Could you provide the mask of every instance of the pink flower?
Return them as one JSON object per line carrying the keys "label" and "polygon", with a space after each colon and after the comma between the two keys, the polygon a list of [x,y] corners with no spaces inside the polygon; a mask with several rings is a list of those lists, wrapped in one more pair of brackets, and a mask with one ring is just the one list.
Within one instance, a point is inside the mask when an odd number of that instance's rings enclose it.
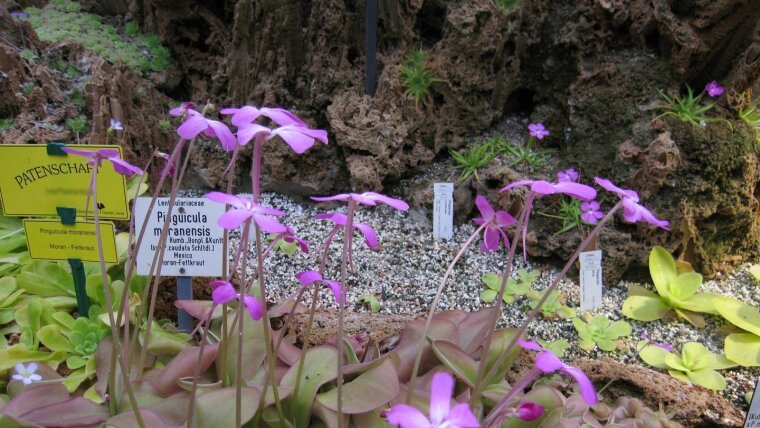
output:
{"label": "pink flower", "polygon": [[476,428],[481,426],[470,409],[467,403],[459,403],[451,408],[451,399],[454,388],[454,379],[449,373],[439,372],[433,375],[429,411],[429,418],[416,408],[405,404],[398,404],[392,407],[385,415],[388,421],[403,428]]}
{"label": "pink flower", "polygon": [[498,250],[500,239],[504,242],[504,246],[508,249],[510,244],[508,238],[503,229],[514,224],[515,220],[512,216],[503,211],[495,211],[486,198],[479,194],[476,199],[475,203],[482,216],[472,219],[478,225],[486,225],[484,232],[484,239],[481,245],[481,251],[486,252]]}
{"label": "pink flower", "polygon": [[529,422],[539,419],[543,415],[545,408],[533,402],[528,401],[522,403],[514,410],[515,416],[522,420],[522,421]]}
{"label": "pink flower", "polygon": [[176,163],[171,161],[171,157],[169,154],[157,151],[156,156],[161,158],[165,160],[165,164],[161,171],[161,175],[165,175],[168,177],[172,177],[176,171]]}
{"label": "pink flower", "polygon": [[522,348],[539,352],[535,358],[535,367],[543,373],[548,374],[559,371],[574,378],[577,383],[578,383],[581,395],[587,404],[592,405],[598,403],[598,398],[593,384],[583,371],[577,368],[568,365],[563,362],[555,355],[542,347],[537,342],[526,341],[522,339],[518,339],[518,343]]}
{"label": "pink flower", "polygon": [[[353,222],[352,225],[354,229],[358,229],[362,234],[368,247],[373,249],[377,248],[378,242],[377,236],[374,230],[369,226],[363,223]],[[324,213],[315,215],[315,219],[320,220],[330,220],[336,224],[335,228],[340,228],[346,224],[347,216],[341,213]]]}
{"label": "pink flower", "polygon": [[348,201],[350,198],[360,205],[374,206],[378,203],[384,203],[396,209],[404,211],[408,210],[409,206],[407,203],[399,199],[392,198],[375,192],[367,192],[360,194],[352,193],[333,195],[335,196],[321,197],[311,197],[311,199],[319,202],[339,200],[340,201]]}
{"label": "pink flower", "polygon": [[238,227],[246,220],[251,219],[263,230],[268,233],[279,233],[287,231],[286,227],[275,220],[268,217],[269,215],[280,216],[284,214],[282,211],[257,205],[250,199],[219,192],[210,192],[204,196],[214,202],[230,205],[233,207],[218,218],[218,225],[226,229],[233,229]]}
{"label": "pink flower", "polygon": [[103,161],[107,161],[111,163],[116,173],[127,176],[134,174],[142,175],[144,171],[124,161],[119,158],[119,151],[115,149],[102,149],[94,151],[84,150],[79,150],[66,146],[61,149],[68,153],[91,159],[87,164],[90,165],[94,165],[96,169],[100,167]]}
{"label": "pink flower", "polygon": [[219,139],[224,150],[231,151],[235,148],[237,142],[234,136],[227,126],[221,122],[205,118],[201,113],[191,108],[179,107],[181,108],[171,110],[169,114],[181,114],[184,112],[186,119],[177,130],[177,133],[184,139],[188,140],[196,137],[202,132],[209,137]]}
{"label": "pink flower", "polygon": [[288,125],[295,125],[307,128],[307,124],[295,115],[287,110],[280,108],[270,108],[264,107],[258,108],[247,105],[240,108],[225,108],[219,112],[226,115],[232,115],[231,119],[231,123],[237,127],[241,127],[252,123],[262,116],[264,116],[281,126]]}
{"label": "pink flower", "polygon": [[278,136],[289,145],[297,154],[301,154],[313,146],[316,139],[326,144],[328,143],[327,136],[327,132],[323,130],[311,129],[307,127],[292,124],[282,126],[273,130],[264,126],[256,124],[248,124],[246,125],[241,125],[237,132],[239,144],[243,146],[256,137],[263,137],[266,141]]}
{"label": "pink flower", "polygon": [[[241,298],[240,297],[239,293],[237,293],[232,284],[227,281],[221,280],[216,280],[209,284],[214,290],[212,293],[212,299],[216,305],[225,304],[232,300]],[[249,295],[245,295],[242,300],[253,320],[256,321],[262,318],[263,314],[263,308],[259,300],[254,297]]]}
{"label": "pink flower", "polygon": [[622,205],[624,209],[623,216],[625,220],[630,223],[634,223],[643,221],[666,230],[670,230],[668,226],[669,222],[665,220],[661,220],[655,217],[651,211],[639,204],[639,196],[635,191],[631,190],[621,189],[608,180],[603,178],[595,177],[596,183],[606,190],[614,193],[620,197],[622,201]]}
{"label": "pink flower", "polygon": [[705,90],[709,97],[716,97],[720,95],[724,92],[724,88],[717,83],[717,81],[713,80],[706,85]]}
{"label": "pink flower", "polygon": [[295,235],[295,233],[293,229],[286,225],[284,225],[286,230],[277,235],[275,239],[279,238],[290,244],[297,242],[303,253],[309,253],[309,247],[310,243],[306,241]]}
{"label": "pink flower", "polygon": [[302,285],[299,290],[304,289],[310,285],[317,283],[321,283],[328,286],[331,290],[335,298],[336,302],[340,302],[345,303],[345,297],[342,292],[341,284],[337,281],[329,280],[324,279],[318,271],[311,270],[297,274],[296,277]]}
{"label": "pink flower", "polygon": [[586,185],[573,182],[564,182],[552,183],[540,180],[524,180],[511,183],[500,190],[505,191],[520,186],[530,186],[530,190],[539,195],[564,194],[580,200],[593,200],[596,196],[596,190]]}
{"label": "pink flower", "polygon": [[180,106],[172,109],[170,109],[169,114],[173,116],[186,116],[190,110],[194,110],[196,106],[194,103],[190,102],[183,102]]}
{"label": "pink flower", "polygon": [[599,210],[600,206],[597,201],[590,201],[581,203],[580,207],[583,212],[580,217],[584,222],[591,224],[595,224],[604,216],[603,212]]}
{"label": "pink flower", "polygon": [[546,129],[542,123],[532,123],[528,125],[530,136],[534,137],[538,139],[542,139],[551,133]]}
{"label": "pink flower", "polygon": [[579,175],[578,171],[573,168],[568,169],[557,173],[556,175],[559,182],[577,182]]}

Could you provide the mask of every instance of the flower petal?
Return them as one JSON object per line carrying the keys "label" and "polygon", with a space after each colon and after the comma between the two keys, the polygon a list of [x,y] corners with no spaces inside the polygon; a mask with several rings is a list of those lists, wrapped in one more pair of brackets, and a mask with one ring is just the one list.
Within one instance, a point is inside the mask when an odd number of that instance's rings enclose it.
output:
{"label": "flower petal", "polygon": [[261,114],[260,110],[255,107],[246,105],[236,109],[234,108],[224,109],[220,111],[223,114],[232,114],[231,121],[232,124],[239,128],[244,126],[250,124],[256,120]]}
{"label": "flower petal", "polygon": [[570,182],[562,182],[552,185],[557,192],[562,193],[576,198],[582,200],[593,200],[596,196],[597,193],[596,190],[589,186],[580,183]]}
{"label": "flower petal", "polygon": [[387,421],[392,424],[397,425],[401,428],[433,428],[433,426],[421,411],[411,406],[404,404],[397,404],[390,409],[386,414]]}
{"label": "flower petal", "polygon": [[500,192],[506,191],[511,189],[515,187],[526,186],[530,186],[536,181],[532,180],[520,180],[522,181],[517,181],[513,182],[506,186],[501,189]]}
{"label": "flower petal", "polygon": [[245,208],[244,201],[240,197],[220,192],[208,192],[204,197],[214,202],[230,205],[236,208]]}
{"label": "flower petal", "polygon": [[[374,250],[378,244],[378,239],[374,230],[369,226],[365,224],[359,223],[353,223],[353,227],[361,232],[364,237],[366,245]],[[345,221],[342,223],[345,224]]]}
{"label": "flower petal", "polygon": [[260,320],[263,316],[263,307],[259,300],[254,297],[249,295],[245,295],[243,299],[243,303],[244,303],[251,317],[255,321]]}
{"label": "flower petal", "polygon": [[320,202],[331,201],[339,200],[337,201],[346,201],[352,196],[349,194],[338,194],[336,195],[319,197],[313,196],[309,199]]}
{"label": "flower petal", "polygon": [[218,138],[224,150],[228,152],[234,150],[237,143],[237,141],[235,137],[226,125],[218,121],[211,120],[207,120],[207,127],[206,132],[209,136]]}
{"label": "flower petal", "polygon": [[315,282],[323,280],[322,275],[318,271],[314,270],[306,271],[300,273],[296,275],[296,277],[300,283],[304,286],[308,286]]}
{"label": "flower petal", "polygon": [[96,152],[95,151],[83,150],[79,150],[72,148],[68,146],[64,146],[60,149],[67,153],[76,155],[91,159],[95,156]]}
{"label": "flower petal", "polygon": [[340,303],[344,303],[345,296],[343,295],[342,288],[340,282],[331,280],[324,280],[324,283],[328,285],[332,292],[336,301]]}
{"label": "flower petal", "polygon": [[537,351],[545,351],[545,349],[540,345],[536,342],[523,340],[524,339],[518,339],[517,342],[523,349]]}
{"label": "flower petal", "polygon": [[285,226],[280,223],[276,220],[253,212],[253,219],[258,226],[264,231],[268,233],[278,233],[285,232],[286,230]]}
{"label": "flower petal", "polygon": [[[288,125],[275,129],[272,133],[273,135],[277,135],[291,147],[295,153],[302,154],[312,147],[315,139],[304,131],[309,129],[292,125]],[[325,140],[326,138],[326,131],[325,133]]]}
{"label": "flower petal", "polygon": [[486,227],[484,233],[484,238],[483,247],[488,251],[496,251],[499,247],[499,238],[500,236],[497,229],[490,227]]}
{"label": "flower petal", "polygon": [[314,219],[321,220],[330,220],[339,225],[345,225],[347,220],[347,215],[340,213],[322,213],[315,215]]}
{"label": "flower petal", "polygon": [[595,177],[595,182],[601,187],[608,191],[612,192],[616,194],[622,199],[630,198],[634,200],[634,202],[639,202],[638,194],[634,191],[630,190],[625,190],[620,188],[615,185],[609,180],[598,177]]}
{"label": "flower petal", "polygon": [[237,133],[238,137],[238,141],[240,145],[245,145],[258,136],[263,135],[268,138],[272,135],[272,131],[268,128],[258,124],[247,124],[249,125],[240,126]]}
{"label": "flower petal", "polygon": [[495,213],[493,208],[486,198],[482,195],[478,195],[475,200],[475,204],[482,216],[485,221],[489,221],[493,217]]}
{"label": "flower petal", "polygon": [[405,202],[403,200],[394,198],[381,194],[374,192],[365,192],[362,196],[372,199],[372,200],[381,202],[394,208],[403,211],[409,210],[409,205]]}
{"label": "flower petal", "polygon": [[37,363],[33,362],[32,362],[27,365],[26,369],[28,373],[33,373],[37,371],[38,367]]}
{"label": "flower petal", "polygon": [[599,401],[593,384],[583,371],[575,367],[566,366],[560,370],[573,377],[579,385],[581,395],[586,403],[589,405],[594,405]]}
{"label": "flower petal", "polygon": [[449,415],[451,399],[454,386],[454,381],[453,376],[446,372],[439,372],[434,375],[432,379],[430,403],[429,413],[430,417],[430,422],[435,426],[441,424]]}
{"label": "flower petal", "polygon": [[229,230],[234,229],[238,227],[245,221],[253,216],[253,212],[243,209],[232,208],[220,216],[217,222],[218,225],[223,228]]}
{"label": "flower petal", "polygon": [[199,134],[207,129],[208,125],[204,117],[200,115],[195,115],[190,117],[183,123],[180,126],[177,130],[177,134],[183,138],[188,140],[194,138]]}
{"label": "flower petal", "polygon": [[452,407],[447,420],[451,425],[450,426],[460,428],[479,428],[480,424],[467,403],[460,403]]}
{"label": "flower petal", "polygon": [[143,171],[139,168],[128,163],[116,157],[110,157],[109,160],[113,166],[115,172],[122,175],[126,176],[130,176],[134,174],[143,175]]}
{"label": "flower petal", "polygon": [[224,304],[236,298],[237,298],[238,294],[230,283],[227,283],[216,288],[212,293],[212,300],[217,304]]}
{"label": "flower petal", "polygon": [[500,228],[508,227],[516,223],[515,219],[509,214],[504,211],[498,211],[495,213],[496,221],[496,225]]}
{"label": "flower petal", "polygon": [[306,123],[288,110],[280,108],[272,108],[262,107],[260,110],[261,114],[267,117],[277,124],[281,126],[290,125],[295,125],[304,127],[308,127]]}

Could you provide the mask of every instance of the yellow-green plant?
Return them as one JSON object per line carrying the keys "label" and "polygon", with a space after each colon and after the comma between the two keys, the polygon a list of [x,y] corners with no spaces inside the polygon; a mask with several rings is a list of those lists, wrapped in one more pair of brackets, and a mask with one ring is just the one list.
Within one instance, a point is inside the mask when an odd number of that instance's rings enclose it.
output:
{"label": "yellow-green plant", "polygon": [[580,339],[579,346],[583,349],[589,351],[597,347],[603,351],[610,352],[618,348],[621,344],[617,339],[631,334],[632,330],[631,326],[628,322],[620,320],[612,322],[605,315],[597,315],[593,317],[587,316],[585,321],[578,318],[573,318],[572,322],[578,333]]}
{"label": "yellow-green plant", "polygon": [[639,355],[646,363],[658,368],[668,370],[671,376],[675,377],[687,383],[694,383],[714,391],[720,391],[726,388],[726,380],[717,370],[727,369],[736,366],[734,362],[729,360],[725,356],[712,353],[702,344],[695,342],[689,342],[683,346],[681,354],[672,353],[662,348],[651,344],[643,347]]}

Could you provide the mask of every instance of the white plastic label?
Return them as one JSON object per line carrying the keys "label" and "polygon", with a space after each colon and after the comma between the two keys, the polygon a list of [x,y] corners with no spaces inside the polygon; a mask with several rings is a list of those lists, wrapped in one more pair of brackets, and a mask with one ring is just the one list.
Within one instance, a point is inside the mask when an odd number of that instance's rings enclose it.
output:
{"label": "white plastic label", "polygon": [[602,283],[603,283],[601,262],[602,258],[602,250],[583,252],[580,255],[580,272],[581,300],[580,304],[581,310],[592,310],[602,306]]}
{"label": "white plastic label", "polygon": [[433,235],[435,239],[451,239],[453,236],[453,193],[454,187],[453,183],[434,183],[434,202]]}
{"label": "white plastic label", "polygon": [[[171,217],[161,273],[165,276],[206,276],[210,277],[223,275],[223,261],[225,257],[223,242],[224,230],[217,224],[217,220],[225,211],[225,205],[212,202],[204,198],[176,198]],[[137,274],[146,275],[150,273],[153,256],[158,250],[158,244],[168,209],[168,198],[158,198],[147,224],[146,232],[140,246],[137,258]],[[135,210],[136,230],[139,232],[148,210],[151,198],[137,198]]]}
{"label": "white plastic label", "polygon": [[759,381],[755,386],[755,387],[751,401],[750,407],[745,420],[744,428],[760,428],[760,392],[758,389],[758,385],[760,385]]}

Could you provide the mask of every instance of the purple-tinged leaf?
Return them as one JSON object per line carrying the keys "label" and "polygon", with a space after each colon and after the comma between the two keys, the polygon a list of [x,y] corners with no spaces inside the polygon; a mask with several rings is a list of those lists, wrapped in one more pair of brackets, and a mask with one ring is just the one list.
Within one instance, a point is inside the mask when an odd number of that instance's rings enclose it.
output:
{"label": "purple-tinged leaf", "polygon": [[[201,300],[178,300],[174,302],[175,307],[183,309],[193,317],[202,321],[205,321],[213,304],[213,301]],[[223,310],[222,306],[217,305],[214,310],[211,316],[213,320],[220,317],[223,315]]]}
{"label": "purple-tinged leaf", "polygon": [[478,365],[476,361],[455,344],[445,340],[440,340],[432,342],[432,348],[438,358],[444,366],[453,372],[455,376],[471,387],[473,387],[477,377],[478,369]]}
{"label": "purple-tinged leaf", "polygon": [[[171,424],[166,422],[157,414],[151,410],[141,408],[141,415],[146,427],[155,428],[181,428],[186,425],[182,423],[178,424]],[[134,412],[127,412],[115,416],[107,420],[105,425],[120,428],[139,428]]]}
{"label": "purple-tinged leaf", "polygon": [[7,415],[17,417],[33,410],[70,399],[69,393],[63,385],[56,383],[52,384],[39,384],[28,388],[18,394],[12,399],[2,408],[2,412]]}
{"label": "purple-tinged leaf", "polygon": [[[194,419],[198,427],[230,427],[235,426],[236,412],[236,387],[229,387],[199,395],[196,399],[196,411]],[[256,404],[259,402],[260,394],[258,390],[254,388],[243,387],[241,390],[242,396],[242,402],[247,404],[241,407],[242,424],[244,424],[253,418],[257,408]]]}
{"label": "purple-tinged leaf", "polygon": [[[398,378],[395,366],[391,359],[386,359],[382,364],[360,375],[350,382],[343,385],[343,411],[347,414],[365,413],[375,409],[391,401],[399,392]],[[337,390],[333,389],[317,395],[316,400],[328,408],[337,411]]]}
{"label": "purple-tinged leaf", "polygon": [[[201,347],[194,346],[185,349],[170,361],[165,368],[161,369],[157,377],[151,383],[158,395],[165,396],[181,391],[182,388],[176,383],[178,379],[189,376],[193,376]],[[213,345],[207,345],[203,347],[203,355],[201,361],[200,371],[201,373],[210,367],[216,357],[218,349],[218,344]]]}

